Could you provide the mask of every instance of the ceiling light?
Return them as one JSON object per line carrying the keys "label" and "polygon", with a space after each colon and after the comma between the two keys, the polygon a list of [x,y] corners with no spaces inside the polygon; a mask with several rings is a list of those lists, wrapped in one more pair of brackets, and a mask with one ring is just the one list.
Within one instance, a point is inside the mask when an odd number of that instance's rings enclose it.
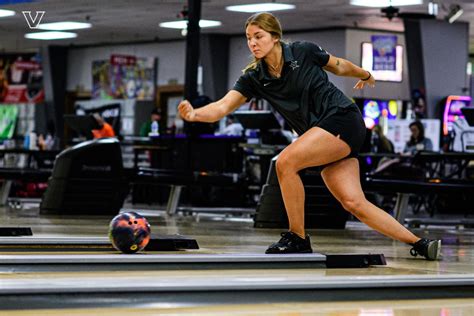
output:
{"label": "ceiling light", "polygon": [[458,5],[453,5],[452,7],[451,5],[450,11],[446,17],[450,24],[451,23],[455,22],[463,13],[464,12],[462,8]]}
{"label": "ceiling light", "polygon": [[[188,20],[178,20],[180,21],[163,22],[159,24],[159,26],[165,28],[182,29],[186,29],[188,24]],[[212,27],[220,26],[222,24],[220,21],[206,20],[199,20],[199,25],[201,28]]]}
{"label": "ceiling light", "polygon": [[38,27],[39,29],[46,30],[60,31],[69,30],[81,29],[90,28],[92,25],[89,23],[75,22],[65,21],[63,22],[45,23],[41,23]]}
{"label": "ceiling light", "polygon": [[431,1],[429,3],[428,9],[428,13],[431,15],[437,16],[438,14],[438,3]]}
{"label": "ceiling light", "polygon": [[349,4],[359,6],[373,7],[377,7],[398,6],[419,5],[423,5],[423,0],[376,0],[378,1],[371,0],[351,0]]}
{"label": "ceiling light", "polygon": [[25,34],[25,38],[31,39],[44,40],[48,40],[65,39],[78,37],[76,33],[68,32],[64,32],[52,31],[50,32],[45,32],[27,33]]}
{"label": "ceiling light", "polygon": [[263,12],[276,11],[294,9],[295,5],[290,4],[278,3],[258,3],[256,4],[252,4],[238,5],[228,6],[227,5],[226,10],[231,11],[244,12],[248,13]]}
{"label": "ceiling light", "polygon": [[0,17],[6,17],[15,15],[15,11],[8,10],[2,9],[0,9]]}

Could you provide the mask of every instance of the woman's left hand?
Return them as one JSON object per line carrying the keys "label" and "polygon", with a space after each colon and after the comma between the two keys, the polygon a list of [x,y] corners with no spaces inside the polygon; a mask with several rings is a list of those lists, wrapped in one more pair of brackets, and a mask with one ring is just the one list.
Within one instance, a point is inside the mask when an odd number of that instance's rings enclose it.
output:
{"label": "woman's left hand", "polygon": [[359,90],[364,88],[366,85],[372,88],[376,87],[375,86],[375,80],[373,76],[372,74],[368,80],[359,80],[353,88]]}

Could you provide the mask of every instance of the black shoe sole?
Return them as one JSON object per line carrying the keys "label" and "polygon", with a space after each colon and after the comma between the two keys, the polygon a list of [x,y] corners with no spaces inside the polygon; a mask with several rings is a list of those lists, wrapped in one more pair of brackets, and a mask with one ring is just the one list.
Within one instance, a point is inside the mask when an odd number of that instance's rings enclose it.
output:
{"label": "black shoe sole", "polygon": [[281,251],[277,250],[273,251],[274,250],[267,249],[265,252],[265,254],[290,254],[307,253],[311,253],[313,252],[312,249],[308,249],[301,251]]}

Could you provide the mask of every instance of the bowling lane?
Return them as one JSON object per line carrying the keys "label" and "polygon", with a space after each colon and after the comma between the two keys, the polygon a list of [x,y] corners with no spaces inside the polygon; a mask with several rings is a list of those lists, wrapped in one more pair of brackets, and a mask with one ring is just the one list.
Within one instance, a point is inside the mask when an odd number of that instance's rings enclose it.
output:
{"label": "bowling lane", "polygon": [[159,315],[178,316],[182,315],[205,316],[223,315],[234,316],[272,315],[279,316],[304,316],[308,315],[327,316],[333,316],[337,315],[346,316],[419,316],[462,315],[474,315],[474,301],[470,299],[440,299],[438,300],[424,300],[360,301],[335,302],[313,303],[296,303],[250,304],[225,304],[210,306],[190,306],[175,304],[152,303],[147,306],[135,307],[126,307],[59,309],[27,310],[15,311],[0,311],[0,315],[23,316],[41,316],[45,315],[52,316],[60,315],[81,316],[99,315],[106,316],[139,315],[146,316]]}
{"label": "bowling lane", "polygon": [[[92,265],[83,271],[64,271],[53,265],[45,264],[42,269],[22,270],[15,263],[0,272],[0,289],[2,293],[2,310],[20,308],[38,311],[59,308],[66,314],[88,312],[80,309],[86,307],[116,314],[131,308],[127,313],[169,313],[174,316],[181,313],[204,315],[207,307],[215,314],[236,315],[240,311],[245,315],[253,315],[248,306],[262,307],[263,313],[276,314],[287,309],[282,305],[272,310],[274,304],[286,303],[304,307],[296,312],[303,315],[306,309],[318,313],[319,307],[304,304],[322,303],[333,301],[340,303],[353,301],[380,300],[411,300],[432,298],[431,302],[447,297],[456,298],[474,297],[473,293],[462,288],[458,282],[471,282],[474,274],[474,252],[472,245],[474,234],[470,231],[430,231],[430,236],[439,236],[454,241],[443,246],[443,260],[431,262],[409,256],[409,246],[389,240],[359,224],[352,224],[345,230],[311,230],[314,249],[322,253],[384,253],[387,259],[388,266],[373,267],[366,269],[327,269],[323,267],[263,266],[256,268],[234,264],[222,270],[211,266],[191,269],[178,265],[159,267],[149,264],[131,264],[126,268],[115,269],[112,263],[100,269]],[[249,221],[228,221],[217,218],[202,218],[200,223],[192,217],[170,219],[159,217],[150,220],[155,230],[165,234],[181,234],[195,238],[202,249],[195,251],[166,252],[162,255],[237,254],[262,254],[266,247],[277,238],[279,230],[254,229]],[[106,241],[107,219],[81,218],[78,225],[72,218],[43,217],[39,218],[21,218],[8,217],[6,223],[22,225],[29,223],[38,238],[101,238]],[[0,256],[25,256],[38,255],[47,258],[70,255],[84,257],[109,255],[119,261],[122,255],[117,252],[85,251],[22,251],[2,250]],[[355,308],[340,311],[344,315],[364,315],[359,308]],[[388,305],[388,312],[382,315],[393,315],[404,312],[400,306],[394,309]],[[154,251],[135,255],[137,258],[160,255]],[[428,286],[429,282],[452,282],[444,286]],[[329,309],[320,315],[338,315],[339,311]],[[373,284],[372,289],[360,289],[363,282]],[[440,307],[431,313],[439,316],[444,307]],[[381,291],[377,284],[388,285],[388,289]],[[344,289],[334,289],[334,284],[344,284]],[[220,306],[230,306],[228,311],[216,309]],[[323,289],[323,285],[332,286],[334,290]],[[257,292],[251,288],[257,286],[262,290]],[[402,287],[389,287],[396,282]],[[416,309],[409,312],[418,315]]]}

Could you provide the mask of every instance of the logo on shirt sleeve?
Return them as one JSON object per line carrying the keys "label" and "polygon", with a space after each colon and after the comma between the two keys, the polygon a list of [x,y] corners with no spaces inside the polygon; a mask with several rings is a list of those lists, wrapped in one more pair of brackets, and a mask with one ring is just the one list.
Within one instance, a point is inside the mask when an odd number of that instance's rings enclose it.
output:
{"label": "logo on shirt sleeve", "polygon": [[292,70],[296,70],[295,69],[300,67],[298,64],[297,60],[293,60],[295,61],[291,61],[290,66],[292,69]]}

